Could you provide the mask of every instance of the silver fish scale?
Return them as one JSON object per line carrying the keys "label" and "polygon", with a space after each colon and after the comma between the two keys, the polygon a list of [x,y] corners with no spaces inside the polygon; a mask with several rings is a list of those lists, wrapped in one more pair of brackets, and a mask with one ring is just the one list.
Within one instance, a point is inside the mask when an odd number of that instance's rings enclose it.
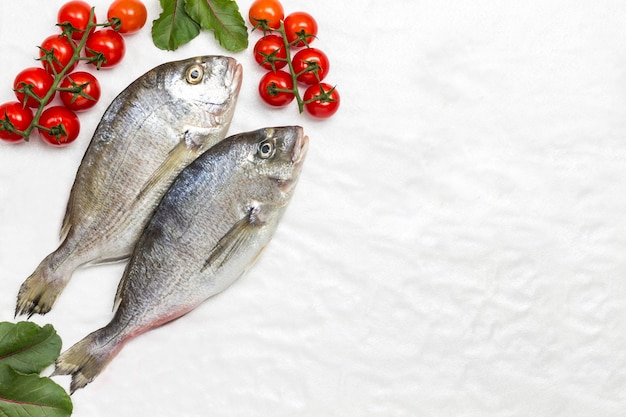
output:
{"label": "silver fish scale", "polygon": [[[126,88],[110,105],[98,126],[80,165],[69,199],[62,231],[62,242],[59,248],[46,257],[19,290],[16,314],[43,314],[49,311],[77,267],[87,263],[96,263],[128,258],[140,233],[163,194],[178,173],[201,153],[224,138],[232,118],[241,82],[241,68],[233,58],[206,56],[163,64],[146,73]],[[195,68],[202,78],[192,83],[186,77],[188,68]]]}
{"label": "silver fish scale", "polygon": [[[164,196],[138,241],[118,288],[115,316],[107,326],[92,333],[62,354],[56,364],[55,374],[72,374],[71,391],[83,387],[97,376],[128,340],[146,331],[182,316],[212,296],[226,289],[253,264],[272,237],[280,219],[290,200],[306,154],[308,140],[299,127],[284,127],[263,129],[230,137],[211,148],[181,172]],[[262,153],[260,145],[269,143],[275,150],[271,155]]]}

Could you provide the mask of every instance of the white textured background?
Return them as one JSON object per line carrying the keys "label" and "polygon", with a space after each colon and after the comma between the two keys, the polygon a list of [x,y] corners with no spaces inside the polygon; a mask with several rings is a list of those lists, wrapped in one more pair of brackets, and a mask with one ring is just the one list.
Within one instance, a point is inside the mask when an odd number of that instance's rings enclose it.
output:
{"label": "white textured background", "polygon": [[[339,114],[323,123],[298,115],[294,105],[281,111],[265,108],[255,94],[260,72],[253,64],[250,50],[234,55],[244,66],[244,82],[231,133],[270,125],[301,124],[312,140],[297,193],[273,241],[257,265],[243,279],[184,318],[131,341],[98,379],[74,395],[75,416],[494,416],[626,416],[626,182],[626,2],[621,0],[433,1],[284,1],[285,11],[308,10],[320,24],[318,44],[332,59],[328,81],[338,85],[343,101]],[[207,33],[173,54],[156,50],[146,29],[127,40],[128,54],[120,67],[100,73],[104,96],[99,106],[82,116],[83,135],[68,149],[51,149],[35,140],[22,146],[0,145],[0,320],[12,320],[16,291],[42,258],[54,248],[72,180],[92,132],[107,104],[132,80],[160,62],[202,54],[224,53]],[[80,269],[51,314],[33,321],[55,325],[66,348],[110,319],[112,301],[123,264]],[[37,44],[53,31],[56,11],[63,1],[27,0],[0,4],[1,101],[10,101],[13,76],[33,62]],[[158,16],[158,1],[147,0],[150,21]],[[102,18],[109,2],[92,0]],[[239,0],[244,15],[252,1]],[[68,378],[55,378],[67,388]]]}

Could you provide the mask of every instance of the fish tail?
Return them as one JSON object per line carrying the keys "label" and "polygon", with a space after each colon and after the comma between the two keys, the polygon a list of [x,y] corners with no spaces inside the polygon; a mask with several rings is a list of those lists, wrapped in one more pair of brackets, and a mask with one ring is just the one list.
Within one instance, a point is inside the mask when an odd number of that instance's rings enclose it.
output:
{"label": "fish tail", "polygon": [[115,335],[111,336],[107,326],[93,332],[74,345],[58,357],[55,363],[55,369],[52,375],[71,375],[70,394],[73,394],[76,390],[84,387],[95,379],[122,348],[123,342]]}
{"label": "fish tail", "polygon": [[30,317],[35,314],[45,314],[49,312],[53,306],[70,279],[70,274],[64,275],[59,273],[59,270],[53,270],[50,265],[50,255],[43,260],[34,272],[23,282],[18,293],[16,307],[15,316],[22,315],[27,315]]}

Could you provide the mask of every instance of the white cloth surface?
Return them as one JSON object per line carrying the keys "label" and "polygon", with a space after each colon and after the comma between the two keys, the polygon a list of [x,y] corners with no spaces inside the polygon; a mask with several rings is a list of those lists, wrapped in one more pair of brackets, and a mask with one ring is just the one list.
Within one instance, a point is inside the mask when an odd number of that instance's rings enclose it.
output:
{"label": "white cloth surface", "polygon": [[[255,67],[250,51],[259,34],[253,33],[248,51],[227,54],[207,32],[175,52],[158,51],[150,40],[150,22],[159,15],[158,0],[146,0],[149,12],[147,28],[127,39],[128,54],[118,67],[98,73],[104,93],[97,107],[81,115],[82,135],[66,149],[52,149],[36,139],[20,146],[0,145],[0,320],[12,320],[17,289],[43,257],[57,247],[59,230],[73,178],[92,133],[108,103],[133,79],[162,62],[208,53],[235,56],[244,66],[244,81],[230,133],[274,125],[301,124],[312,139],[298,190],[272,242],[257,264],[231,288],[179,320],[131,341],[93,383],[73,395],[75,416],[411,416],[624,416],[626,405],[626,87],[626,2],[613,0],[445,1],[349,2],[284,0],[286,12],[306,10],[319,20],[318,45],[332,61],[328,79],[342,94],[342,108],[332,119],[320,121],[298,114],[295,105],[277,111],[262,104],[255,89],[263,71]],[[109,321],[114,295],[124,264],[80,268],[50,314],[32,321],[54,324],[66,348]],[[55,29],[55,15],[63,0],[25,0],[0,4],[0,53],[3,58],[0,102],[12,100],[12,80],[21,69],[35,64],[36,45]],[[108,1],[92,0],[101,19],[107,11]],[[251,0],[239,0],[241,11],[246,16]],[[54,377],[66,388],[70,378]]]}

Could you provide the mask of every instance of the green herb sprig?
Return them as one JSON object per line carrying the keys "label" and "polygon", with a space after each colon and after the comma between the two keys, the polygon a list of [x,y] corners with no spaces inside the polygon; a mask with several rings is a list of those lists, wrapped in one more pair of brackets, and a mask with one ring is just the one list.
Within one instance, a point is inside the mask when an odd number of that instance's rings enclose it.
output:
{"label": "green herb sprig", "polygon": [[167,50],[175,50],[198,36],[201,30],[213,31],[215,38],[223,48],[232,52],[236,52],[246,49],[248,45],[248,34],[247,29],[236,2],[232,0],[159,0],[163,11],[153,23],[152,30],[153,43],[160,49]]}
{"label": "green herb sprig", "polygon": [[41,327],[34,323],[24,321],[16,323],[0,322],[0,415],[10,417],[28,416],[33,417],[67,417],[71,415],[73,407],[70,397],[64,389],[48,377],[43,377],[39,374],[54,362],[59,355],[61,348],[61,340],[53,327],[49,324]]}

